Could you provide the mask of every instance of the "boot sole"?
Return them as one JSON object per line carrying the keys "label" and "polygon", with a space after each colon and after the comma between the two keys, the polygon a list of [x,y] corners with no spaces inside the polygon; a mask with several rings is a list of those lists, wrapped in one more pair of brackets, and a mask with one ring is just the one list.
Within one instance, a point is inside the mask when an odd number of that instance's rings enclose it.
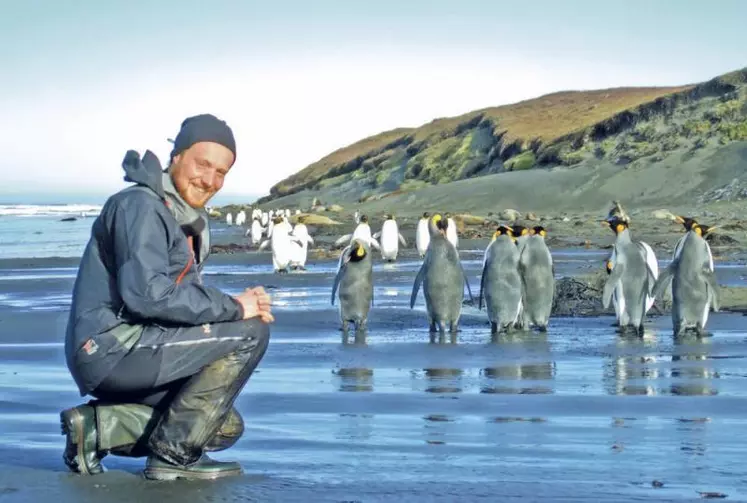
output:
{"label": "boot sole", "polygon": [[144,477],[150,480],[171,481],[179,479],[194,480],[213,480],[228,477],[242,475],[244,471],[240,468],[233,470],[224,470],[220,471],[203,473],[197,472],[185,472],[185,470],[164,468],[146,468],[143,472]]}
{"label": "boot sole", "polygon": [[[84,458],[84,453],[82,452],[83,438],[82,417],[76,410],[72,409],[73,410],[63,411],[60,415],[61,434],[66,436],[66,444],[65,453],[63,459],[65,463],[71,471],[85,475],[90,475],[90,472],[84,463],[80,463],[76,461]],[[77,453],[73,459],[68,459],[66,454],[74,452]],[[72,442],[74,438],[77,442]]]}

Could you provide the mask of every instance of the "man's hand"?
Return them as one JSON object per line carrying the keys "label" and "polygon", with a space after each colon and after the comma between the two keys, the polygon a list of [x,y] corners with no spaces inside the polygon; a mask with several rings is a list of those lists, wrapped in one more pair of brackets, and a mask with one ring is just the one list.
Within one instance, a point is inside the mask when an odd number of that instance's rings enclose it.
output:
{"label": "man's hand", "polygon": [[259,316],[264,323],[270,323],[274,322],[274,317],[271,313],[271,298],[262,287],[254,287],[246,290],[242,293],[234,298],[241,303],[244,313],[243,319],[248,319]]}

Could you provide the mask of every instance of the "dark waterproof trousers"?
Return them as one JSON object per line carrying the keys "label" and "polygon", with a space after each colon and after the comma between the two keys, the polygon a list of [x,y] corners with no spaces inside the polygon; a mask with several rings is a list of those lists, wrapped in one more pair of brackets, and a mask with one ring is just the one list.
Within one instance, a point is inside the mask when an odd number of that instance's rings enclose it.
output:
{"label": "dark waterproof trousers", "polygon": [[[158,413],[143,430],[139,444],[146,445],[149,452],[176,464],[187,465],[197,461],[226,422],[239,422],[243,432],[243,423],[233,407],[233,403],[264,355],[269,341],[269,327],[257,318],[248,320],[189,327],[147,326],[138,342],[113,371],[91,394],[103,403],[116,404],[143,404],[154,408]],[[117,427],[110,424],[99,426],[103,429]],[[117,435],[116,431],[106,433]]]}

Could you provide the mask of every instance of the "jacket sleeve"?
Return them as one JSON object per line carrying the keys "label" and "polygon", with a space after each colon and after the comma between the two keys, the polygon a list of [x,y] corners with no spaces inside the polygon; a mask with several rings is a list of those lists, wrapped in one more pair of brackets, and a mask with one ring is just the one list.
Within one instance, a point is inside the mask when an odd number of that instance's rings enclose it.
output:
{"label": "jacket sleeve", "polygon": [[240,320],[243,316],[243,309],[238,301],[217,289],[192,282],[177,282],[169,276],[169,241],[168,227],[164,218],[165,210],[157,206],[160,202],[148,193],[131,193],[114,208],[112,228],[118,291],[128,311],[142,318],[191,325]]}

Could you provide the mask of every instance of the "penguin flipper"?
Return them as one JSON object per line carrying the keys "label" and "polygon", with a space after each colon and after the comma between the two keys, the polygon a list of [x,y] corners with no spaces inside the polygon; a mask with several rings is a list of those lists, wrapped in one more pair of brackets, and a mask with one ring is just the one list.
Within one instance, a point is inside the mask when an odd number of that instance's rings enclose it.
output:
{"label": "penguin flipper", "polygon": [[378,242],[373,236],[370,242],[370,245],[377,250],[381,250],[380,246]]}
{"label": "penguin flipper", "polygon": [[623,263],[617,263],[610,273],[604,286],[603,293],[602,302],[605,309],[609,307],[613,294],[618,282],[621,280],[625,267]]}
{"label": "penguin flipper", "polygon": [[487,268],[483,266],[481,277],[480,288],[479,297],[478,310],[481,310],[482,308],[483,299],[483,295],[485,280]]}
{"label": "penguin flipper", "polygon": [[307,236],[307,241],[309,245],[314,245],[314,241],[312,237],[311,236]]}
{"label": "penguin flipper", "polygon": [[342,236],[335,241],[335,246],[340,246],[346,243],[347,242],[349,242],[352,237],[352,234],[347,234]]}
{"label": "penguin flipper", "polygon": [[421,266],[418,272],[414,281],[413,287],[410,300],[410,308],[412,309],[415,303],[416,298],[422,282],[424,277],[425,265],[425,261]]}
{"label": "penguin flipper", "polygon": [[459,262],[461,271],[462,271],[463,279],[465,284],[466,284],[469,297],[472,304],[473,305],[474,304],[474,300],[469,283],[467,274],[466,273],[463,267],[463,265],[460,260]]}
{"label": "penguin flipper", "polygon": [[259,244],[258,251],[261,251],[267,248],[267,247],[270,243],[270,242],[269,238],[268,240],[264,240],[260,245]]}
{"label": "penguin flipper", "polygon": [[374,233],[372,237],[375,239],[379,239],[381,235],[381,231],[377,231],[379,232]]}
{"label": "penguin flipper", "polygon": [[651,293],[651,297],[655,299],[661,298],[664,292],[670,283],[673,278],[674,272],[674,266],[677,262],[673,262],[660,274],[653,287]]}
{"label": "penguin flipper", "polygon": [[341,280],[347,265],[347,260],[345,260],[340,266],[335,277],[331,294],[331,305],[334,305],[335,296]]}
{"label": "penguin flipper", "polygon": [[399,240],[403,247],[405,247],[407,246],[405,238],[400,234],[399,235]]}
{"label": "penguin flipper", "polygon": [[720,297],[719,293],[720,291],[719,286],[716,280],[715,274],[708,268],[704,266],[703,271],[703,275],[706,283],[707,289],[707,294],[711,301],[711,305],[714,312],[718,312],[720,308]]}

